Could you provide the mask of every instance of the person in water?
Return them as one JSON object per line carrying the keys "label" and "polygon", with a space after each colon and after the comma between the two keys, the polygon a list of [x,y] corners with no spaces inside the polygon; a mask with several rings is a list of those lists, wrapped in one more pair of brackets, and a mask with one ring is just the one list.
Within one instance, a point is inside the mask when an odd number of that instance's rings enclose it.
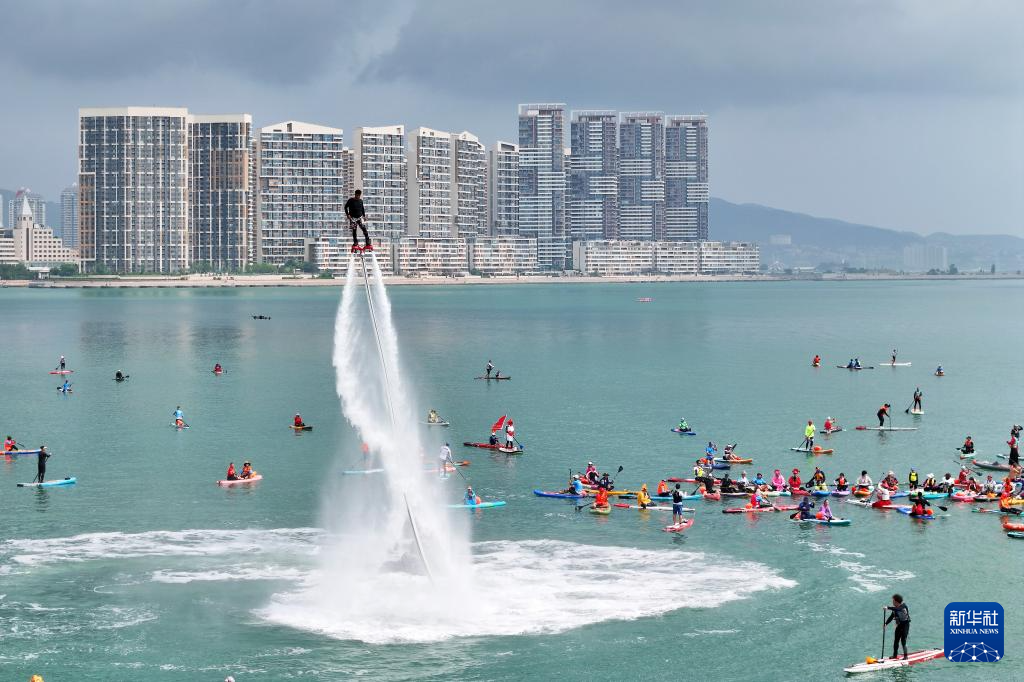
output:
{"label": "person in water", "polygon": [[472,487],[468,485],[466,491],[464,498],[464,504],[468,506],[474,506],[478,504],[477,497]]}
{"label": "person in water", "polygon": [[251,464],[248,460],[243,463],[243,467],[239,477],[242,479],[247,479],[251,478],[254,474]]}
{"label": "person in water", "polygon": [[683,496],[680,488],[680,484],[676,484],[672,492],[672,503],[673,525],[677,525],[683,522]]}
{"label": "person in water", "polygon": [[975,451],[975,447],[973,441],[972,436],[968,435],[960,449],[963,454],[973,454]]}
{"label": "person in water", "polygon": [[684,417],[680,419],[678,427],[677,427],[680,432],[687,432],[692,431],[688,424],[686,419]]}
{"label": "person in water", "polygon": [[357,234],[357,229],[361,229],[364,240],[364,247],[372,251],[372,245],[366,227],[366,216],[364,204],[362,198],[362,190],[356,189],[353,196],[347,200],[344,206],[344,210],[349,223],[353,244],[353,248],[358,248],[359,244]]}
{"label": "person in water", "polygon": [[637,500],[638,506],[642,509],[646,509],[651,503],[651,498],[648,492],[646,483],[643,483],[640,490],[637,495]]}
{"label": "person in water", "polygon": [[813,519],[814,515],[810,510],[815,506],[809,497],[805,496],[800,501],[797,512],[799,519],[804,520]]}
{"label": "person in water", "polygon": [[491,360],[488,360],[487,363],[485,370],[485,374],[486,378],[490,378],[492,372],[494,368],[494,365],[493,365]]}
{"label": "person in water", "polygon": [[46,445],[40,445],[37,461],[37,475],[34,480],[39,483],[43,483],[45,479],[47,461],[51,456],[46,449]]}
{"label": "person in water", "polygon": [[844,491],[848,490],[848,483],[844,473],[842,471],[838,477],[834,480],[836,491]]}
{"label": "person in water", "polygon": [[303,428],[305,425],[303,420],[300,414],[296,413],[293,419],[293,424],[295,428]]}
{"label": "person in water", "polygon": [[174,422],[176,426],[181,427],[185,425],[183,412],[179,404],[176,408],[173,414]]}
{"label": "person in water", "polygon": [[918,386],[913,395],[913,403],[912,410],[917,411],[923,411],[922,402],[921,401],[923,394]]}
{"label": "person in water", "polygon": [[807,425],[805,428],[803,448],[810,452],[813,448],[814,444],[815,427],[812,420],[808,420]]}
{"label": "person in water", "polygon": [[226,480],[232,481],[239,480],[233,462],[230,462],[226,473]]}
{"label": "person in water", "polygon": [[892,612],[884,623],[887,625],[895,620],[896,622],[893,646],[893,659],[898,659],[900,645],[902,644],[904,661],[908,658],[907,649],[907,640],[911,620],[908,607],[900,594],[892,594],[892,606],[883,606],[883,611],[890,611]]}
{"label": "person in water", "polygon": [[890,417],[889,408],[890,410],[890,404],[886,403],[877,411],[876,415],[879,421],[879,427],[885,427],[885,418]]}

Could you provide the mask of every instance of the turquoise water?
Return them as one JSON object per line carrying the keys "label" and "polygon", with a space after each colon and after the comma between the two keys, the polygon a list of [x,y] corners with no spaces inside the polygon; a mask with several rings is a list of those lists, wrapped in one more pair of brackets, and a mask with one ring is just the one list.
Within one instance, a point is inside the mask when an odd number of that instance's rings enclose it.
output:
{"label": "turquoise water", "polygon": [[[629,487],[686,472],[707,437],[755,458],[748,474],[815,464],[787,448],[800,444],[805,421],[835,414],[844,425],[871,424],[881,402],[892,402],[897,424],[921,426],[907,433],[843,432],[828,441],[837,453],[816,458],[829,477],[886,471],[955,472],[954,448],[970,432],[984,455],[1002,452],[1010,424],[1021,420],[1020,282],[787,283],[746,284],[566,285],[392,288],[391,294],[407,380],[417,389],[423,411],[434,406],[454,423],[451,429],[426,434],[431,452],[442,441],[483,440],[499,415],[512,414],[528,454],[510,459],[456,446],[455,458],[472,460],[464,472],[484,497],[508,500],[507,507],[469,513],[474,549],[491,589],[515,596],[495,622],[473,622],[488,604],[466,605],[464,632],[454,637],[428,620],[410,641],[376,644],[337,639],[316,628],[281,626],[266,607],[304,582],[317,566],[326,489],[375,483],[339,474],[362,465],[357,439],[341,418],[331,357],[339,289],[96,291],[0,290],[0,312],[6,324],[0,354],[0,429],[31,448],[45,442],[53,453],[47,477],[78,476],[75,487],[41,490],[15,488],[35,475],[35,458],[0,462],[0,678],[16,680],[37,672],[53,680],[220,680],[351,679],[582,679],[593,674],[651,679],[789,680],[797,677],[838,678],[844,666],[880,652],[880,606],[899,590],[913,609],[911,647],[942,646],[942,609],[948,601],[1001,601],[1007,611],[1008,643],[1023,626],[1016,586],[1024,543],[1005,539],[997,518],[957,506],[930,524],[837,503],[833,510],[855,521],[847,528],[805,528],[777,516],[722,515],[722,503],[697,502],[696,524],[682,537],[661,532],[662,516],[617,509],[607,519],[576,511],[569,502],[534,498],[531,489],[562,487],[568,471],[594,460],[604,471],[625,467],[618,484]],[[899,679],[988,679],[993,668],[937,662],[890,675]],[[228,462],[247,459],[267,478],[247,490],[215,487]],[[851,373],[831,368],[853,356],[877,365],[895,346],[913,366]],[[62,352],[74,370],[74,395],[60,396],[50,370]],[[382,607],[378,625],[368,618],[364,632],[391,631],[410,614]],[[473,380],[489,357],[514,380],[496,385]],[[996,670],[1005,679],[1024,675],[1013,649]],[[916,385],[924,391],[924,418],[903,414]],[[701,436],[681,439],[667,431],[684,414]],[[286,425],[297,410],[316,430],[296,435]],[[181,432],[171,427],[171,411],[180,403],[192,428]],[[447,480],[452,503],[461,496],[461,479]],[[111,380],[116,368],[132,376],[124,385]],[[209,371],[218,360],[228,371],[218,378]],[[808,366],[818,352],[826,367]],[[930,375],[940,362],[948,376]]]}

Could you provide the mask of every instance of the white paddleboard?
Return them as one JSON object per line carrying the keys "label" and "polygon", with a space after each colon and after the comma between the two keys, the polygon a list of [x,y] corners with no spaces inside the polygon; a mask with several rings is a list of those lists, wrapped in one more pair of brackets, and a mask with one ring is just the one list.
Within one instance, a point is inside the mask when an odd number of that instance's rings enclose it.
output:
{"label": "white paddleboard", "polygon": [[904,667],[932,660],[943,656],[943,649],[930,649],[928,650],[916,651],[909,654],[907,659],[900,658],[896,659],[890,658],[881,659],[874,663],[861,663],[845,668],[844,672],[851,674],[871,672],[888,669]]}

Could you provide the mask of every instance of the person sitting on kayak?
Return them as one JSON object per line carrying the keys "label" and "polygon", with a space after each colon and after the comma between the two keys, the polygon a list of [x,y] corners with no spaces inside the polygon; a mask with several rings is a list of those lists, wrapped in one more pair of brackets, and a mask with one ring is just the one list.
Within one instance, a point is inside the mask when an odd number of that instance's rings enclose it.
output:
{"label": "person sitting on kayak", "polygon": [[802,489],[802,481],[799,475],[799,469],[794,468],[791,475],[787,481],[790,491],[793,492]]}
{"label": "person sitting on kayak", "polygon": [[846,367],[848,369],[853,369],[854,367],[854,360],[851,358],[848,363]]}
{"label": "person sitting on kayak", "polygon": [[779,469],[776,469],[771,480],[771,485],[775,490],[780,492],[784,489],[785,485],[785,479],[783,478]]}
{"label": "person sitting on kayak", "polygon": [[969,478],[969,471],[968,467],[962,466],[957,478],[955,482],[958,487],[965,486],[968,484]]}
{"label": "person sitting on kayak", "polygon": [[940,365],[936,368],[935,372],[935,376],[942,376],[944,375],[944,371],[941,365]]}
{"label": "person sitting on kayak", "polygon": [[812,366],[816,367],[820,366],[821,360],[820,355],[816,354],[813,359],[812,362]]}
{"label": "person sitting on kayak", "polygon": [[767,481],[764,479],[762,473],[758,472],[755,477],[754,482],[753,480],[753,485],[758,487],[767,486]]}
{"label": "person sitting on kayak", "polygon": [[826,434],[831,433],[833,424],[831,416],[828,416],[824,422],[823,429]]}
{"label": "person sitting on kayak", "polygon": [[834,480],[836,491],[844,491],[848,490],[848,483],[844,473],[841,472],[838,477]]}
{"label": "person sitting on kayak", "polygon": [[926,478],[923,484],[923,489],[927,492],[934,492],[938,490],[938,484],[935,478],[933,473],[929,473]]}
{"label": "person sitting on kayak", "polygon": [[299,413],[296,413],[294,417],[293,423],[296,428],[303,428],[305,425]]}
{"label": "person sitting on kayak", "polygon": [[680,419],[678,427],[677,427],[680,432],[687,432],[692,431],[688,424],[686,419],[684,417]]}
{"label": "person sitting on kayak", "polygon": [[734,444],[726,444],[723,449],[723,455],[722,459],[725,461],[736,461],[742,459],[733,452],[737,444],[733,443]]}
{"label": "person sitting on kayak", "polygon": [[929,501],[925,499],[923,493],[919,493],[914,499],[914,502],[912,507],[911,514],[915,516],[924,516],[931,515],[931,510],[927,508],[931,506]]}
{"label": "person sitting on kayak", "polygon": [[892,493],[898,492],[898,480],[892,470],[890,470],[887,475],[882,478],[879,485],[888,489]]}
{"label": "person sitting on kayak", "polygon": [[4,441],[4,452],[10,452],[16,449],[16,441],[9,434]]}
{"label": "person sitting on kayak", "polygon": [[826,477],[823,471],[819,467],[815,467],[815,471],[809,481],[809,488],[813,487],[815,489],[820,490],[824,490],[827,488]]}
{"label": "person sitting on kayak", "polygon": [[739,492],[735,483],[730,477],[729,473],[727,471],[724,476],[720,481],[720,492],[725,493]]}
{"label": "person sitting on kayak", "polygon": [[737,484],[745,491],[751,484],[749,480],[745,471],[741,472],[741,477],[737,480]]}
{"label": "person sitting on kayak", "polygon": [[861,363],[859,362],[859,358],[855,358],[854,361],[854,368],[856,369],[860,369],[861,367]]}
{"label": "person sitting on kayak", "polygon": [[960,449],[963,454],[972,454],[975,452],[975,448],[972,437],[968,435]]}
{"label": "person sitting on kayak", "polygon": [[667,496],[671,493],[667,482],[663,478],[659,483],[656,492],[656,496],[661,497]]}
{"label": "person sitting on kayak", "polygon": [[982,492],[986,494],[996,494],[999,489],[998,483],[994,480],[992,475],[990,473],[982,485]]}
{"label": "person sitting on kayak", "polygon": [[596,508],[609,508],[609,499],[608,490],[603,488],[599,488],[596,493],[595,497],[595,501],[593,505]]}
{"label": "person sitting on kayak", "polygon": [[753,508],[762,508],[773,507],[774,505],[771,500],[767,497],[759,490],[755,490],[750,497],[750,506]]}
{"label": "person sitting on kayak", "polygon": [[180,427],[184,426],[184,417],[183,412],[179,406],[177,406],[173,414],[176,426]]}
{"label": "person sitting on kayak", "polygon": [[651,503],[651,498],[648,492],[646,483],[642,484],[640,491],[637,494],[637,502],[641,509],[646,509]]}
{"label": "person sitting on kayak", "polygon": [[876,499],[871,506],[875,508],[886,507],[891,506],[890,492],[884,485],[879,485],[875,490]]}
{"label": "person sitting on kayak", "polygon": [[873,482],[871,478],[868,474],[866,470],[862,470],[862,472],[856,483],[856,488],[862,490],[866,490],[872,488]]}
{"label": "person sitting on kayak", "polygon": [[807,425],[805,428],[803,448],[809,451],[813,448],[814,444],[815,427],[812,420],[808,420]]}
{"label": "person sitting on kayak", "polygon": [[488,443],[490,444],[488,445],[494,446],[498,445],[498,439],[496,435],[496,432],[492,432],[490,435]]}
{"label": "person sitting on kayak", "polygon": [[214,369],[212,370],[216,373],[220,373],[223,371],[221,365],[218,361],[218,363],[216,363]]}
{"label": "person sitting on kayak", "polygon": [[67,393],[71,391],[71,386],[68,380],[66,379],[65,379],[62,386],[58,389],[62,392]]}
{"label": "person sitting on kayak", "polygon": [[879,421],[879,427],[885,427],[885,418],[890,416],[889,410],[890,408],[890,404],[886,403],[877,411],[876,415]]}
{"label": "person sitting on kayak", "polygon": [[238,478],[233,462],[230,462],[227,471],[226,476],[226,480],[232,481],[234,480],[238,480]]}
{"label": "person sitting on kayak", "polygon": [[253,472],[251,464],[249,461],[245,461],[239,478],[243,479],[247,479],[252,477],[254,472]]}
{"label": "person sitting on kayak", "polygon": [[956,481],[953,478],[951,474],[948,471],[944,476],[943,480],[939,483],[938,488],[940,492],[944,492],[949,493],[954,490]]}
{"label": "person sitting on kayak", "polygon": [[809,497],[803,497],[800,502],[798,508],[798,514],[800,519],[803,520],[813,519],[814,515],[810,510],[815,506]]}
{"label": "person sitting on kayak", "polygon": [[439,415],[435,409],[431,409],[428,413],[427,421],[432,424],[437,423],[440,421]]}
{"label": "person sitting on kayak", "polygon": [[115,381],[122,381],[126,378],[121,370],[117,370],[115,374]]}
{"label": "person sitting on kayak", "polygon": [[911,468],[908,477],[908,485],[911,490],[916,490],[919,486],[919,477],[917,473],[915,468]]}
{"label": "person sitting on kayak", "polygon": [[976,495],[982,493],[982,488],[974,478],[975,477],[970,477],[966,486],[965,490]]}
{"label": "person sitting on kayak", "polygon": [[474,506],[478,504],[477,497],[471,486],[467,486],[467,489],[464,498],[464,504],[468,506]]}
{"label": "person sitting on kayak", "polygon": [[587,466],[584,473],[584,477],[588,480],[595,480],[599,477],[595,466],[592,461],[588,461]]}
{"label": "person sitting on kayak", "polygon": [[834,516],[830,508],[829,503],[827,497],[821,501],[821,507],[816,515],[818,519],[829,521],[833,520]]}

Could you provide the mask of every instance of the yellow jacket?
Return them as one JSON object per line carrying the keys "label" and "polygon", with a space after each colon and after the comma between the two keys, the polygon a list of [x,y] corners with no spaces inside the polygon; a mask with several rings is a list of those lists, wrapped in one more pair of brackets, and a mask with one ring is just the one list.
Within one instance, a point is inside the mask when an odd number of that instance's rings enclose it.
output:
{"label": "yellow jacket", "polygon": [[810,438],[814,436],[815,432],[815,428],[813,424],[808,424],[805,430],[805,437]]}

